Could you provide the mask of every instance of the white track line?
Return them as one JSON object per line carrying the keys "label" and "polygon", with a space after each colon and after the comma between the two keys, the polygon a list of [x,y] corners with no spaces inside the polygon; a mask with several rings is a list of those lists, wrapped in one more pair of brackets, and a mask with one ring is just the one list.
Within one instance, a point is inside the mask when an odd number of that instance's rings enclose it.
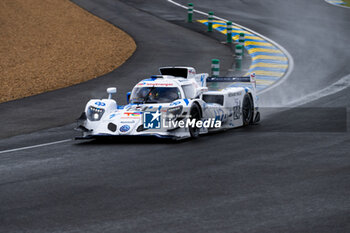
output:
{"label": "white track line", "polygon": [[350,87],[350,74],[349,74],[331,85],[325,88],[318,91],[305,96],[304,97],[288,103],[286,107],[296,107],[316,100],[326,96],[334,94],[347,88]]}
{"label": "white track line", "polygon": [[73,140],[71,139],[64,139],[66,140],[62,140],[48,143],[41,144],[30,146],[18,148],[6,150],[0,151],[0,154],[6,153],[19,151],[24,150],[36,148],[41,147],[57,144],[68,142]]}
{"label": "white track line", "polygon": [[338,4],[334,4],[325,0],[325,2],[333,6],[335,6],[345,8],[350,9],[350,7]]}
{"label": "white track line", "polygon": [[[276,82],[270,86],[257,93],[261,94],[268,91],[273,88],[274,88],[279,85],[288,78],[290,74],[294,68],[294,61],[292,57],[288,51],[276,42],[266,37],[255,31],[236,23],[232,22],[232,25],[234,25],[242,28],[268,41],[273,44],[281,50],[287,57],[289,61],[288,68],[287,72],[286,72],[282,78],[281,78]],[[168,2],[185,9],[187,9],[187,6],[185,6],[172,0],[167,0]],[[207,16],[208,14],[202,11],[201,11],[194,9],[194,12]],[[230,20],[225,19],[214,15],[214,19],[215,18],[226,22]]]}

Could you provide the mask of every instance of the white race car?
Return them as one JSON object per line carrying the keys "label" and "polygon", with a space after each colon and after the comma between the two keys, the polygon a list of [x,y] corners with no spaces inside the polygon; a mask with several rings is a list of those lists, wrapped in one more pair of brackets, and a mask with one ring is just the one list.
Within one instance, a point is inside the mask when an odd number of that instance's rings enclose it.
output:
{"label": "white race car", "polygon": [[[109,95],[107,99],[93,99],[88,102],[79,120],[77,129],[83,132],[83,136],[76,139],[86,139],[107,136],[125,136],[129,135],[150,136],[178,139],[191,137],[195,138],[204,133],[249,125],[258,122],[260,118],[257,101],[255,80],[253,74],[249,77],[208,77],[207,73],[197,74],[193,67],[161,67],[160,71],[161,75],[155,75],[136,84],[132,91],[127,93],[127,105],[121,106],[112,98],[112,94],[116,93],[116,88],[112,87],[107,89]],[[219,89],[223,84],[227,86]]]}

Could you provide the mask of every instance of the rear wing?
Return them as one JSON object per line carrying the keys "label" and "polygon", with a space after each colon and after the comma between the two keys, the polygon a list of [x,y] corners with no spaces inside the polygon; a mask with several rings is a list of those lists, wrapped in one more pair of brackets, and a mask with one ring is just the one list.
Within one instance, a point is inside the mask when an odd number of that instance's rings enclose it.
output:
{"label": "rear wing", "polygon": [[[251,76],[233,77],[207,77],[206,81],[208,84],[213,83],[251,83],[254,89],[256,88],[255,72],[249,75]],[[213,86],[212,84],[211,86]]]}
{"label": "rear wing", "polygon": [[207,78],[207,82],[251,82],[251,81],[249,76],[245,77],[209,77]]}

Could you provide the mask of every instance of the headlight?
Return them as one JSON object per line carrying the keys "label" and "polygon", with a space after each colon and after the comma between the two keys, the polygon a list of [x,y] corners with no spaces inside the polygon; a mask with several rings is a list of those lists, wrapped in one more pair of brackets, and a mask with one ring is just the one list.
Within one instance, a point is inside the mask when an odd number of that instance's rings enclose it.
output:
{"label": "headlight", "polygon": [[178,106],[170,108],[167,111],[167,119],[169,120],[173,120],[177,118],[182,112],[183,108],[183,106]]}
{"label": "headlight", "polygon": [[96,121],[100,120],[103,115],[105,111],[103,108],[98,108],[91,106],[89,106],[87,114],[87,118],[91,121]]}

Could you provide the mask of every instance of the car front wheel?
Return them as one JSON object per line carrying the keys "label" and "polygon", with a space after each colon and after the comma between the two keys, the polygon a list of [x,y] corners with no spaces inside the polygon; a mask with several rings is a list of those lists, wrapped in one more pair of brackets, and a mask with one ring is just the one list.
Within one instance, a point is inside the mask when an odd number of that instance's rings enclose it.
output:
{"label": "car front wheel", "polygon": [[[191,107],[190,112],[190,116],[191,122],[194,119],[196,119],[196,123],[199,120],[201,120],[201,114],[199,106],[196,104],[195,104]],[[189,131],[192,138],[197,138],[199,136],[200,128],[196,127],[196,125],[192,126],[194,127],[190,126]]]}

